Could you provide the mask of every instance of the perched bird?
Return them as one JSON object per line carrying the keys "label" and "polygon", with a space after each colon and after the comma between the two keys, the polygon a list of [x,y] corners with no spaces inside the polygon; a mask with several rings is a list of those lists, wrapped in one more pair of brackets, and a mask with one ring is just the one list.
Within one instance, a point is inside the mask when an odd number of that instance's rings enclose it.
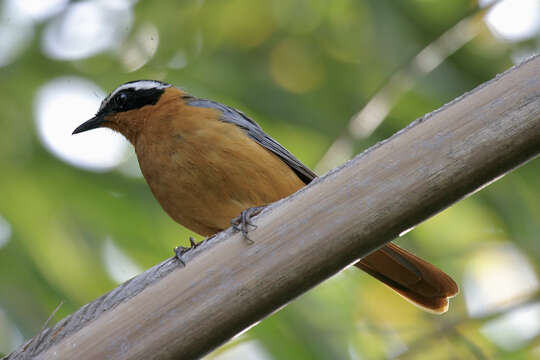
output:
{"label": "perched bird", "polygon": [[[229,227],[232,219],[236,218],[247,209],[259,207],[274,202],[295,192],[313,180],[317,176],[276,141],[264,132],[260,126],[241,112],[216,102],[195,97],[169,84],[151,80],[140,80],[122,84],[104,99],[96,115],[75,129],[73,134],[79,133],[100,127],[106,127],[122,133],[134,145],[141,170],[154,195],[164,209],[175,221],[201,235],[210,236]],[[459,292],[456,284],[446,273],[394,244],[390,243],[360,260],[355,265],[387,285],[411,302],[430,312],[443,313],[448,309],[448,298]]]}

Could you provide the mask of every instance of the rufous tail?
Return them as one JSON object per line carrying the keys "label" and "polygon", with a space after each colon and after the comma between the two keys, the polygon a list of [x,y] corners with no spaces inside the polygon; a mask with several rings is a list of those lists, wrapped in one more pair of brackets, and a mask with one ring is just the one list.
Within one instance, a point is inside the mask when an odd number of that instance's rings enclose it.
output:
{"label": "rufous tail", "polygon": [[381,281],[412,303],[429,312],[441,314],[447,311],[449,304],[449,299],[458,293],[458,287],[452,278],[438,268],[392,243],[389,244],[365,257],[354,265]]}

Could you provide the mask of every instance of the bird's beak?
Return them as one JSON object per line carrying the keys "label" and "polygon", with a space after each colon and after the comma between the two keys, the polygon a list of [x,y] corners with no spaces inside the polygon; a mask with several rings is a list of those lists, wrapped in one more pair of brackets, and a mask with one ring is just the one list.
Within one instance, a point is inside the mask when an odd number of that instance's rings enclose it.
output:
{"label": "bird's beak", "polygon": [[75,134],[83,132],[94,129],[99,127],[105,122],[105,118],[103,114],[97,114],[97,115],[82,124],[75,129],[72,134]]}

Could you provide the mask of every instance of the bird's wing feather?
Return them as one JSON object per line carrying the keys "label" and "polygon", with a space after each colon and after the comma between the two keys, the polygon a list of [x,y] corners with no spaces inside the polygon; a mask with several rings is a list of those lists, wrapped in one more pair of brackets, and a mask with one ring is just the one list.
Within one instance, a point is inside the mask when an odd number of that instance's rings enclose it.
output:
{"label": "bird's wing feather", "polygon": [[221,119],[222,121],[234,124],[244,130],[250,138],[276,155],[286,163],[298,176],[306,184],[310,183],[317,175],[301,162],[279,143],[263,131],[261,127],[254,121],[241,112],[235,109],[211,100],[195,98],[190,98],[185,102],[191,106],[219,109],[222,113]]}

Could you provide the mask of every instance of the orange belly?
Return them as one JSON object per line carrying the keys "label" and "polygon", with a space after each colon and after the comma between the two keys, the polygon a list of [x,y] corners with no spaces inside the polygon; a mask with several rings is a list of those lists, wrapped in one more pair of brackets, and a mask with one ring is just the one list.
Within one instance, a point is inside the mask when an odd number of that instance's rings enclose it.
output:
{"label": "orange belly", "polygon": [[[252,140],[236,125],[215,120],[215,113],[205,117],[198,113],[195,124],[184,117],[181,121],[168,120],[168,126],[161,126],[140,136],[137,140],[136,150],[142,172],[153,193],[164,209],[175,221],[201,235],[209,236],[230,226],[230,221],[247,208],[264,205],[276,201],[293,193],[305,185],[288,166],[275,155]],[[205,112],[216,111],[212,109],[201,109]]]}

